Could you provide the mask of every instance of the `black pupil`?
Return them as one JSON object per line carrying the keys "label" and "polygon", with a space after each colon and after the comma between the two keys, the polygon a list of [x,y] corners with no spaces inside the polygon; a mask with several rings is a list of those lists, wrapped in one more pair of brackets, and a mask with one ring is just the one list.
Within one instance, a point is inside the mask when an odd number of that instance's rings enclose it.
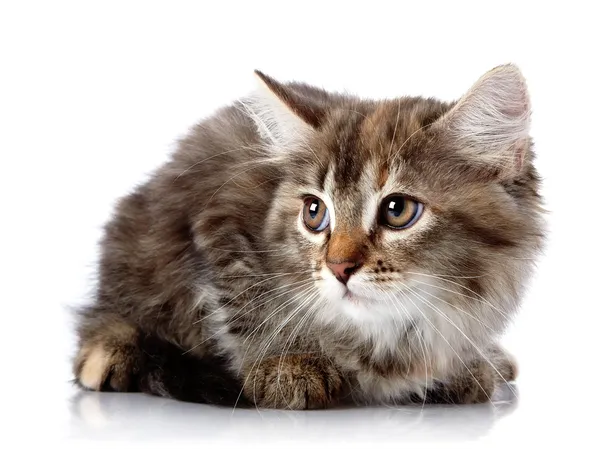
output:
{"label": "black pupil", "polygon": [[309,213],[312,219],[314,219],[318,214],[319,208],[319,204],[318,200],[313,200],[310,205],[309,208]]}
{"label": "black pupil", "polygon": [[394,198],[389,201],[388,206],[388,213],[389,213],[396,217],[399,217],[402,213],[404,209],[405,205],[404,199],[402,198]]}

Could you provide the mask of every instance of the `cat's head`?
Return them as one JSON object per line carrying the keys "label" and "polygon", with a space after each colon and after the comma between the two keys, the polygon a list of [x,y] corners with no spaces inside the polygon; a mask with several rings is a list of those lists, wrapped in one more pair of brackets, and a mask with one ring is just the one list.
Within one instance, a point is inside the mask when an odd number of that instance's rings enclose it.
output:
{"label": "cat's head", "polygon": [[538,186],[529,134],[530,103],[524,78],[514,65],[504,65],[485,73],[461,99],[450,104],[431,99],[408,97],[382,101],[362,100],[352,96],[330,93],[300,83],[281,84],[257,71],[262,87],[246,106],[254,119],[274,160],[279,161],[285,174],[273,201],[266,229],[267,237],[279,250],[274,262],[286,271],[311,272],[315,282],[310,294],[299,295],[299,300],[313,301],[324,321],[344,323],[366,323],[375,326],[407,316],[428,317],[452,307],[467,311],[499,330],[516,305],[535,254],[542,240]]}

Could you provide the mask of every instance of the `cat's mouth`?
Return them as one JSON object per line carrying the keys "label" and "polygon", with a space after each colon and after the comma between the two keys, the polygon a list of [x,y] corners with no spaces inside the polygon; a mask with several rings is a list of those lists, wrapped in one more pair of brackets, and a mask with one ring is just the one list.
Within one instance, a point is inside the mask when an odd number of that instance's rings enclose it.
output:
{"label": "cat's mouth", "polygon": [[[377,291],[372,288],[365,287],[359,284],[350,286],[346,285],[342,287],[344,289],[339,294],[342,301],[346,301],[356,305],[366,306],[375,304],[381,302],[381,296],[379,296]],[[386,293],[381,290],[381,294],[385,298]]]}
{"label": "cat's mouth", "polygon": [[358,304],[361,299],[365,299],[350,291],[348,288],[342,298],[343,300],[347,300],[355,304]]}
{"label": "cat's mouth", "polygon": [[354,305],[370,305],[376,302],[376,297],[372,296],[377,293],[367,285],[364,280],[356,279],[350,279],[349,283],[344,283],[335,278],[328,273],[325,273],[322,279],[323,296],[331,298],[346,304],[350,303]]}

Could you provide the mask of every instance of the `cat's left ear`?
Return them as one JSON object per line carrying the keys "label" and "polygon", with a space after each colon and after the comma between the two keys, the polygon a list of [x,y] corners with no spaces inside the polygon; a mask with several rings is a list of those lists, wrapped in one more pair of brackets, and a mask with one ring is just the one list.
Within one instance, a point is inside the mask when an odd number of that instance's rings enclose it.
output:
{"label": "cat's left ear", "polygon": [[524,166],[529,146],[529,135],[531,108],[525,80],[519,69],[514,65],[508,64],[495,68],[483,75],[449,112],[444,115],[434,126],[440,127],[445,140],[463,156],[476,165],[492,168],[501,178],[509,178],[518,175]]}
{"label": "cat's left ear", "polygon": [[293,143],[302,142],[319,128],[324,115],[324,108],[313,99],[290,86],[282,84],[256,69],[255,73],[258,80],[258,88],[244,105],[257,127],[262,136],[270,142],[277,151],[284,151]]}

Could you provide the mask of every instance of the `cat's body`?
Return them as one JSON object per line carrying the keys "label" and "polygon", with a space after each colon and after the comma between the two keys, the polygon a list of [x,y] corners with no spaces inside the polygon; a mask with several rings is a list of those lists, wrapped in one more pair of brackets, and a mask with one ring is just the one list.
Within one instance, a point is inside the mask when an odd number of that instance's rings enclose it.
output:
{"label": "cat's body", "polygon": [[[495,342],[519,304],[522,289],[543,239],[538,186],[528,134],[529,106],[524,83],[516,67],[505,66],[486,74],[462,100],[451,104],[418,97],[376,102],[330,93],[297,83],[282,85],[261,74],[262,92],[222,110],[190,131],[168,163],[120,203],[103,239],[96,301],[82,312],[79,329],[80,348],[74,371],[81,385],[91,389],[140,390],[185,400],[234,404],[238,398],[266,407],[311,408],[329,406],[348,398],[356,402],[404,402],[415,399],[449,402],[478,402],[489,399],[498,384],[515,379],[515,366]],[[403,216],[404,209],[392,210],[399,200],[421,212],[411,226],[388,227],[382,203],[391,210],[391,221]]]}

